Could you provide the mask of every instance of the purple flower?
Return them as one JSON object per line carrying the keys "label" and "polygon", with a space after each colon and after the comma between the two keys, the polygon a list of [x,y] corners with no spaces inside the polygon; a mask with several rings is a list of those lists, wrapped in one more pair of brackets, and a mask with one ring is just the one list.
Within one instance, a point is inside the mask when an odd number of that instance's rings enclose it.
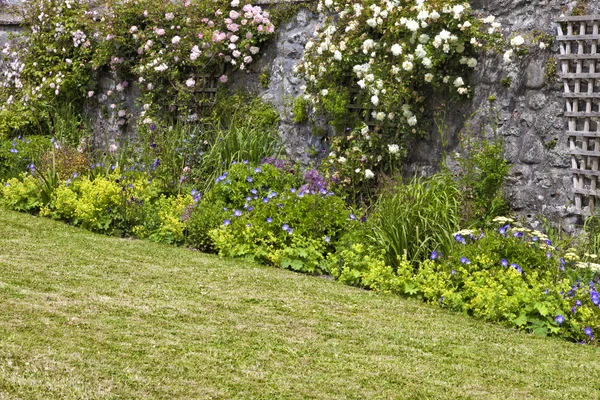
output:
{"label": "purple flower", "polygon": [[9,151],[12,153],[18,153],[18,150],[15,148],[11,148]]}
{"label": "purple flower", "polygon": [[431,260],[433,260],[437,259],[438,256],[437,251],[434,250],[431,254],[430,257]]}
{"label": "purple flower", "polygon": [[574,306],[570,309],[571,313],[575,313],[577,311],[577,307],[575,306]]}
{"label": "purple flower", "polygon": [[255,189],[251,189],[250,192],[255,195],[259,192]]}
{"label": "purple flower", "polygon": [[257,166],[254,170],[255,173],[259,173],[263,171],[258,167]]}
{"label": "purple flower", "polygon": [[538,238],[534,236],[535,237],[533,237],[530,239],[534,242],[537,242],[539,239]]}
{"label": "purple flower", "polygon": [[564,318],[562,315],[557,315],[555,318],[555,320],[559,325],[563,323],[565,319]]}
{"label": "purple flower", "polygon": [[35,166],[32,162],[31,164],[27,165],[27,170],[31,171],[32,172],[36,171],[35,170]]}
{"label": "purple flower", "polygon": [[583,331],[588,337],[593,338],[593,331],[591,327],[585,327]]}
{"label": "purple flower", "polygon": [[293,229],[291,228],[288,229],[288,234],[292,235],[291,234],[293,233]]}
{"label": "purple flower", "polygon": [[287,231],[290,229],[288,224],[283,224],[282,226],[282,230]]}
{"label": "purple flower", "polygon": [[249,175],[246,179],[246,181],[250,183],[253,182],[253,178],[250,176]]}
{"label": "purple flower", "polygon": [[521,273],[523,272],[521,267],[517,264],[513,263],[509,265],[511,266],[510,267],[514,268],[517,272]]}
{"label": "purple flower", "polygon": [[455,240],[460,243],[462,244],[466,244],[466,240],[465,239],[462,235],[458,234],[455,236]]}
{"label": "purple flower", "polygon": [[250,212],[255,208],[253,206],[249,206],[248,209],[249,213]]}
{"label": "purple flower", "polygon": [[455,275],[456,273],[456,272],[453,268],[451,271],[451,275]]}
{"label": "purple flower", "polygon": [[516,232],[512,235],[516,238],[519,238],[523,236],[523,233],[521,232]]}
{"label": "purple flower", "polygon": [[262,201],[263,203],[267,204],[269,201],[269,199],[267,198],[263,198]]}
{"label": "purple flower", "polygon": [[324,241],[325,239],[325,242],[329,243],[331,239],[330,238],[329,236],[325,236]]}
{"label": "purple flower", "polygon": [[267,217],[266,220],[267,223],[272,223],[273,221],[274,220],[270,217]]}
{"label": "purple flower", "polygon": [[582,306],[582,302],[580,300],[576,300],[575,304],[579,307],[580,306]]}
{"label": "purple flower", "polygon": [[355,215],[354,214],[350,214],[349,217],[351,220],[355,220],[357,219]]}
{"label": "purple flower", "polygon": [[509,263],[508,262],[506,259],[501,259],[500,262],[503,267],[507,267]]}
{"label": "purple flower", "polygon": [[465,257],[461,257],[460,260],[460,262],[464,265],[469,264],[471,263],[469,259]]}
{"label": "purple flower", "polygon": [[224,221],[224,224],[225,226],[230,225],[231,221],[227,219],[227,220]]}
{"label": "purple flower", "polygon": [[506,233],[509,228],[510,230],[510,225],[506,225],[506,226],[499,228],[498,232],[503,235],[506,236]]}
{"label": "purple flower", "polygon": [[241,216],[242,215],[242,211],[240,210],[235,210],[233,215],[237,217]]}

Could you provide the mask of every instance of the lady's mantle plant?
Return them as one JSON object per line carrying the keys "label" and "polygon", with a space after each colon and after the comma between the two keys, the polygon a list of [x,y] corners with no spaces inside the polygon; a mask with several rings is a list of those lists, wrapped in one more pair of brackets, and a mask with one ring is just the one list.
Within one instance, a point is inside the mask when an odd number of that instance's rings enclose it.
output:
{"label": "lady's mantle plant", "polygon": [[[352,93],[348,89],[348,84],[356,84],[359,90],[358,100],[370,111],[375,120],[383,126],[393,126],[396,134],[400,136],[418,132],[424,125],[426,112],[424,100],[431,91],[437,89],[449,89],[451,93],[459,97],[468,97],[471,91],[467,78],[470,70],[477,66],[476,53],[483,48],[501,47],[504,43],[500,31],[501,25],[491,16],[484,18],[473,15],[469,3],[453,0],[370,0],[366,1],[350,0],[321,0],[318,9],[328,14],[324,24],[307,44],[303,62],[298,65],[296,71],[306,79],[306,95],[316,106],[318,110],[333,114],[346,112],[345,107],[339,107],[340,102],[347,104],[351,102]],[[330,102],[329,98],[337,98],[336,102]]]}

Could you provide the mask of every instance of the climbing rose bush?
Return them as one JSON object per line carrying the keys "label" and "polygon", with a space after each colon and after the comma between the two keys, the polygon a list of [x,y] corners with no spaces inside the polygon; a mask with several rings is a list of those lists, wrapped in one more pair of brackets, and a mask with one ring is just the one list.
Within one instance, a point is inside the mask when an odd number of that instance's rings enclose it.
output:
{"label": "climbing rose bush", "polygon": [[336,98],[338,107],[341,99],[345,106],[350,103],[352,94],[347,84],[356,84],[359,90],[358,99],[380,125],[391,125],[399,133],[417,133],[424,124],[425,107],[424,100],[432,90],[446,89],[458,97],[469,97],[472,88],[468,85],[468,73],[477,66],[476,54],[482,49],[502,47],[504,42],[500,33],[501,26],[493,16],[483,17],[474,15],[468,3],[454,0],[382,0],[327,0],[319,2],[318,9],[328,15],[323,25],[307,43],[303,61],[296,68],[296,72],[306,80],[306,98],[311,100],[318,110],[333,114],[345,111],[332,106],[329,98]]}
{"label": "climbing rose bush", "polygon": [[[137,86],[140,93],[139,99],[143,110],[141,121],[149,125],[155,123],[159,116],[169,113],[194,119],[198,105],[204,101],[201,91],[207,84],[207,76],[217,76],[220,83],[227,83],[229,74],[236,70],[243,70],[261,55],[261,43],[275,32],[268,12],[247,2],[216,0],[164,2],[155,0],[125,1],[110,0],[93,9],[87,0],[34,0],[23,3],[22,12],[25,29],[21,36],[1,49],[0,61],[0,135],[29,126],[33,127],[46,123],[52,109],[61,104],[82,104],[84,99],[106,98],[109,106],[105,112],[118,120],[119,125],[124,126],[132,113],[123,102],[123,93]],[[118,83],[115,89],[97,88],[98,77],[109,73]]]}

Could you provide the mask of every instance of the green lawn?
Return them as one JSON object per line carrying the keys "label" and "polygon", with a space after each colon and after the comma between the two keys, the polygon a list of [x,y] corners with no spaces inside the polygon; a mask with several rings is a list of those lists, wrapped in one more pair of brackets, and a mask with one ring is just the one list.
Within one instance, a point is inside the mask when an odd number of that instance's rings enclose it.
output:
{"label": "green lawn", "polygon": [[234,261],[148,242],[100,236],[48,220],[0,210],[0,399],[193,398],[278,398],[301,399],[307,398],[494,399],[600,399],[600,349],[548,338],[539,338],[453,314],[420,302],[345,286],[332,280]]}

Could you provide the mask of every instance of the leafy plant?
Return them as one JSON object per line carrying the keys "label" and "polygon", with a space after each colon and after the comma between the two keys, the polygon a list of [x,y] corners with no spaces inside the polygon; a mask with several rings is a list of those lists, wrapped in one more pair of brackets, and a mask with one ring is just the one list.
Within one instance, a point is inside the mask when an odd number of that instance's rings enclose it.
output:
{"label": "leafy plant", "polygon": [[494,217],[506,214],[509,208],[508,203],[505,198],[503,189],[505,180],[508,174],[510,167],[504,158],[504,144],[498,135],[491,141],[468,136],[461,139],[461,154],[456,159],[460,166],[460,172],[458,178],[458,185],[461,196],[463,224],[470,225],[482,226],[491,221]]}
{"label": "leafy plant", "polygon": [[373,231],[372,238],[379,248],[384,249],[386,264],[397,268],[404,256],[411,262],[417,262],[426,258],[434,251],[447,254],[453,244],[452,233],[458,231],[460,224],[460,203],[459,190],[452,180],[446,174],[438,174],[429,179],[415,178],[407,183],[398,182],[395,186],[386,187],[375,205],[371,221]]}

